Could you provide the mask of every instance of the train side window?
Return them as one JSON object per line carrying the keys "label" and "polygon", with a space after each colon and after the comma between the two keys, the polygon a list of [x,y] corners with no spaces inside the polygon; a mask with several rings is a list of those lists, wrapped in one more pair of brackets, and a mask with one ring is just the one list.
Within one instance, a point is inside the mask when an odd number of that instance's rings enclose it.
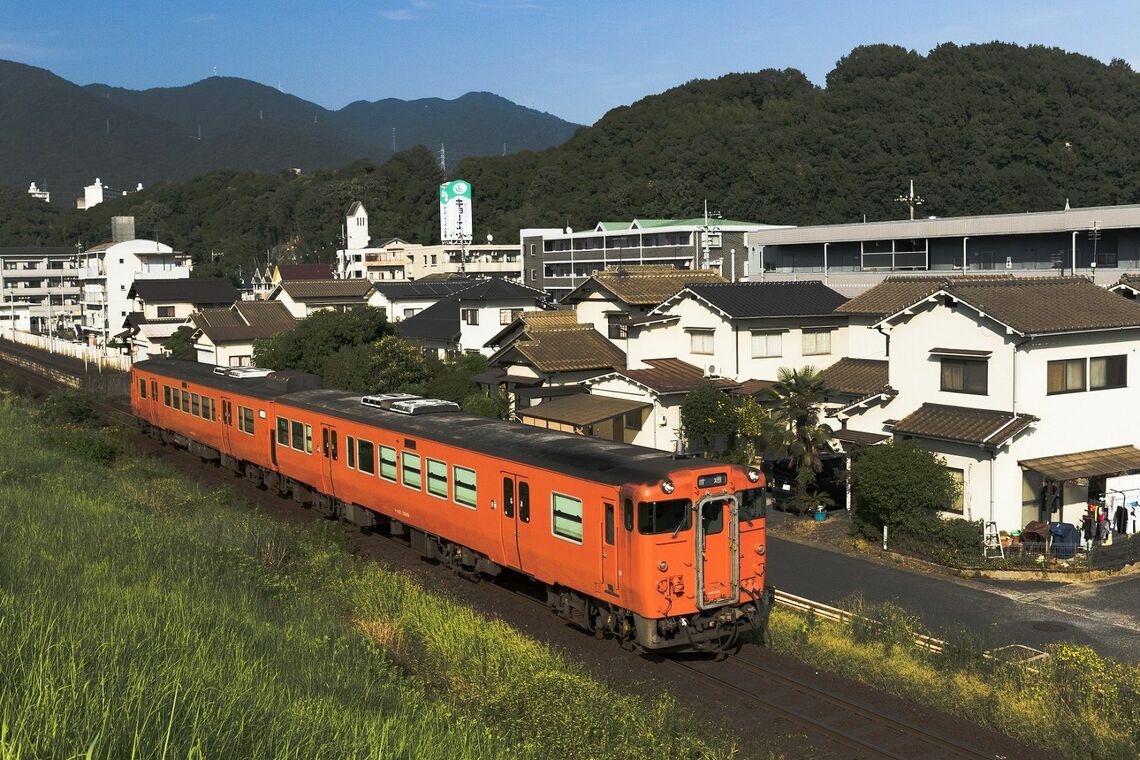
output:
{"label": "train side window", "polygon": [[552,511],[552,531],[554,535],[572,542],[580,544],[583,542],[583,521],[582,500],[554,492],[551,497]]}
{"label": "train side window", "polygon": [[345,440],[347,460],[346,461],[346,466],[350,469],[356,469],[356,444],[354,436],[346,436]]}
{"label": "train side window", "polygon": [[151,380],[151,397],[154,401],[158,399],[158,389],[157,391],[158,386],[157,381]]}
{"label": "train side window", "polygon": [[357,443],[358,449],[357,463],[359,471],[366,474],[371,475],[375,475],[375,448],[373,442],[361,439],[358,439]]}
{"label": "train side window", "polygon": [[448,495],[448,485],[447,464],[441,461],[428,458],[426,462],[427,476],[427,489],[429,493],[440,498],[447,499]]}
{"label": "train side window", "polygon": [[169,407],[172,405],[171,398],[171,387],[167,385],[163,385],[164,390],[163,397],[165,406]]}
{"label": "train side window", "polygon": [[522,523],[530,523],[530,499],[529,484],[521,481],[518,485],[519,518]]}
{"label": "train side window", "polygon": [[191,397],[189,392],[184,389],[181,393],[182,406],[181,408],[184,413],[188,413],[190,410],[190,399]]}
{"label": "train side window", "polygon": [[626,531],[633,531],[634,515],[634,509],[632,499],[626,499],[623,504],[623,523]]}
{"label": "train side window", "polygon": [[289,441],[290,421],[286,418],[282,417],[277,417],[277,426],[276,443],[281,446],[289,446]]}
{"label": "train side window", "polygon": [[507,518],[513,518],[514,514],[514,482],[512,478],[503,477],[503,515]]}
{"label": "train side window", "polygon": [[414,454],[409,452],[403,452],[401,458],[402,481],[405,486],[419,490],[422,485],[422,469],[421,458],[418,454]]}
{"label": "train side window", "polygon": [[605,543],[612,546],[615,542],[615,524],[614,505],[606,502],[605,507]]}
{"label": "train side window", "polygon": [[456,503],[473,509],[477,507],[477,487],[476,472],[472,469],[456,465],[453,468],[454,490],[454,499]]}
{"label": "train side window", "polygon": [[201,417],[207,420],[210,420],[210,412],[211,398],[202,395],[201,400]]}
{"label": "train side window", "polygon": [[138,380],[139,390],[139,395],[140,399],[147,399],[147,383],[145,379],[141,378]]}
{"label": "train side window", "polygon": [[391,482],[396,482],[397,478],[397,467],[396,450],[392,447],[380,445],[380,477]]}
{"label": "train side window", "polygon": [[244,422],[244,432],[251,435],[255,433],[253,408],[239,407],[239,426]]}
{"label": "train side window", "polygon": [[210,398],[205,398],[208,403],[208,411],[207,418],[211,421],[216,421],[216,405],[214,399]]}
{"label": "train side window", "polygon": [[313,435],[312,426],[307,423],[304,427],[304,451],[310,455],[313,451]]}
{"label": "train side window", "polygon": [[200,416],[200,396],[196,393],[191,393],[191,414],[194,416]]}
{"label": "train side window", "polygon": [[291,423],[291,447],[296,450],[300,451],[304,450],[304,422],[293,420]]}
{"label": "train side window", "polygon": [[691,502],[685,498],[651,502],[640,502],[638,510],[638,532],[645,535],[652,535],[679,532],[691,528]]}

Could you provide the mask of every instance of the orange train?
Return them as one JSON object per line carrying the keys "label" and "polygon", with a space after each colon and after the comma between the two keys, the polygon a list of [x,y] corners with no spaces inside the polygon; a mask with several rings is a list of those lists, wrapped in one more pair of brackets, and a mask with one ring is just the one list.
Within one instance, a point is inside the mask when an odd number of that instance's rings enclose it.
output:
{"label": "orange train", "polygon": [[496,576],[506,568],[545,584],[548,603],[557,613],[586,630],[627,640],[646,650],[724,651],[743,629],[765,629],[772,600],[765,583],[766,518],[763,474],[756,469],[704,460],[676,459],[660,451],[463,414],[451,403],[394,395],[365,397],[319,387],[319,379],[305,373],[223,368],[165,358],[137,362],[132,369],[132,409],[145,431],[281,493],[363,527],[405,536],[420,553],[467,575]]}

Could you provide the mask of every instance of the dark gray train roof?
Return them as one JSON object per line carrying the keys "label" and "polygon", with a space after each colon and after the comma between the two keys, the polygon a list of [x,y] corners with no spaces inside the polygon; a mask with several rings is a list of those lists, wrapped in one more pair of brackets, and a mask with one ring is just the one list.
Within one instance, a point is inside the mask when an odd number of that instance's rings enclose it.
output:
{"label": "dark gray train roof", "polygon": [[402,435],[421,438],[478,451],[483,454],[613,485],[632,483],[656,483],[678,469],[707,469],[720,463],[705,460],[679,460],[662,451],[593,437],[547,430],[527,425],[460,413],[448,413],[411,416],[360,405],[360,394],[328,389],[300,391],[286,394],[274,388],[270,378],[237,379],[215,374],[211,365],[167,359],[152,359],[136,363],[137,368],[191,381],[210,387],[270,400],[277,399],[302,409],[331,414],[339,418],[378,426]]}

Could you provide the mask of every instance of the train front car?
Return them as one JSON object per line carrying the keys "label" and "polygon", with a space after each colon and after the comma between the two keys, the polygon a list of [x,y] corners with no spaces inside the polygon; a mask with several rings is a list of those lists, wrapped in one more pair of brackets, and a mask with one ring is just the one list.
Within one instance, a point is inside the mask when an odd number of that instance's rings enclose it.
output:
{"label": "train front car", "polygon": [[773,595],[765,585],[766,505],[763,474],[758,469],[723,464],[680,468],[659,483],[623,488],[623,515],[632,540],[630,565],[637,578],[638,604],[641,614],[633,615],[638,643],[647,650],[723,652],[735,645],[744,631],[765,632]]}

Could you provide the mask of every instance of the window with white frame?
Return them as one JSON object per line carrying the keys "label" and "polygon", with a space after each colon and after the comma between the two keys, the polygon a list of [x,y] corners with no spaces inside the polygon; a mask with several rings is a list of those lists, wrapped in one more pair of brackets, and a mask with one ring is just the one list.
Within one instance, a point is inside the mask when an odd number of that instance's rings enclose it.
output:
{"label": "window with white frame", "polygon": [[427,489],[430,494],[445,499],[448,497],[448,479],[447,464],[441,461],[428,458],[426,461],[427,467]]}
{"label": "window with white frame", "polygon": [[831,353],[831,336],[832,330],[829,328],[822,328],[818,329],[804,329],[802,332],[802,351],[803,355],[818,355]]}
{"label": "window with white frame", "polygon": [[453,467],[454,485],[454,500],[459,504],[471,508],[477,508],[477,483],[476,472],[472,469],[456,465]]}
{"label": "window with white frame", "polygon": [[782,356],[782,332],[776,331],[755,331],[751,333],[751,350],[753,358],[759,358],[778,357]]}
{"label": "window with white frame", "polygon": [[690,349],[692,354],[711,355],[714,353],[714,330],[690,330]]}
{"label": "window with white frame", "polygon": [[577,498],[554,492],[551,497],[552,509],[552,530],[555,535],[570,541],[581,544],[583,540],[583,516],[582,501]]}
{"label": "window with white frame", "polygon": [[409,452],[403,452],[401,458],[402,480],[405,486],[419,490],[422,486],[422,469],[421,458],[418,454],[414,454]]}

